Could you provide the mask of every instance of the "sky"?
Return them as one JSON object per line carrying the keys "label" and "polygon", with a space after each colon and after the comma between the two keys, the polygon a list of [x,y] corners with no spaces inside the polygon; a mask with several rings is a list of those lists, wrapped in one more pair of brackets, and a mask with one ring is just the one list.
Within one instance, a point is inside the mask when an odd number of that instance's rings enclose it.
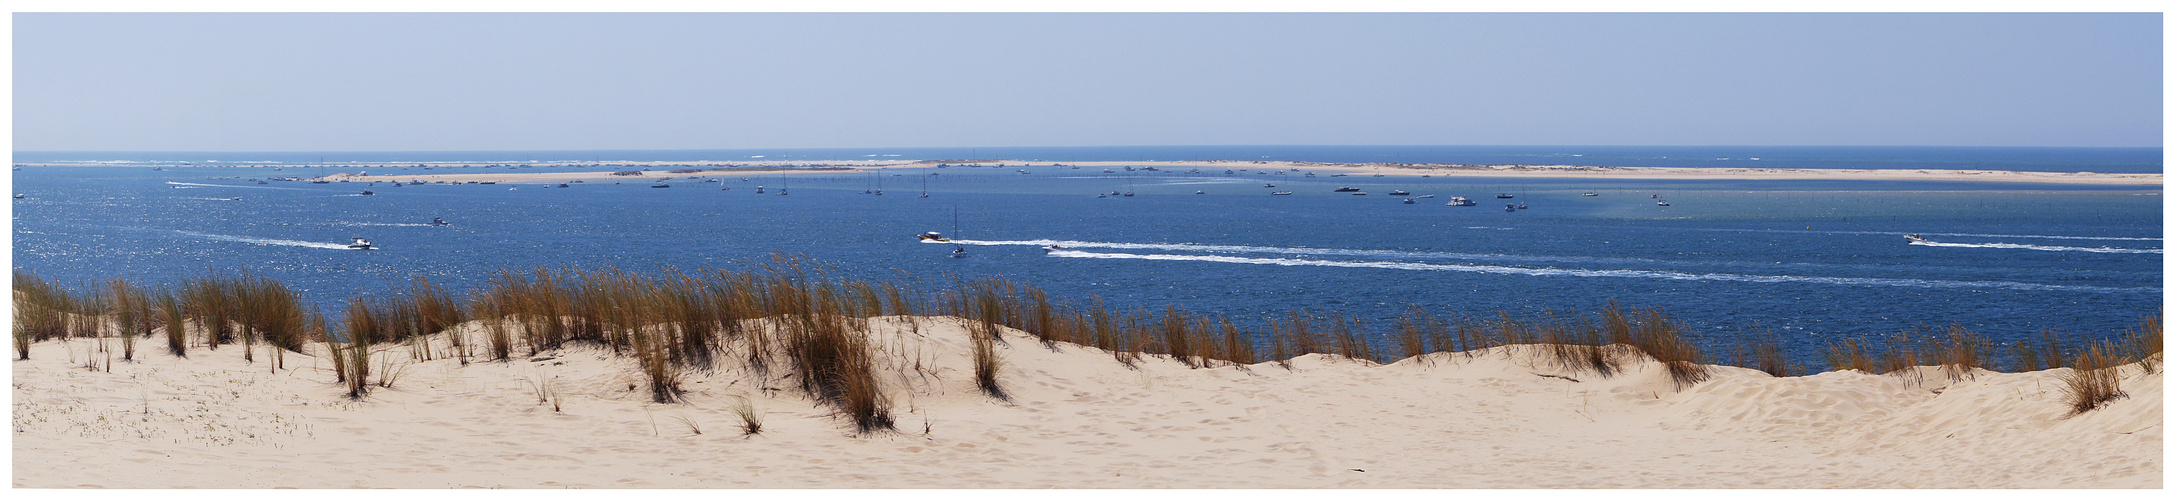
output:
{"label": "sky", "polygon": [[1860,145],[2158,147],[2163,137],[2162,14],[293,14],[15,14],[12,21],[13,149],[19,151],[371,151],[1203,145]]}

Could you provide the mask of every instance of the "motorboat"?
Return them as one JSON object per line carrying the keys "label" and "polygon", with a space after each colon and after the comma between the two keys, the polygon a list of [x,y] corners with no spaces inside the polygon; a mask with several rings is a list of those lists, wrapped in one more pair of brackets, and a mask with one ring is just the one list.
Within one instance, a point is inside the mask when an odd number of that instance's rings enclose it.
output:
{"label": "motorboat", "polygon": [[943,236],[939,232],[931,231],[930,232],[926,232],[918,236],[918,240],[926,241],[947,242],[951,240]]}
{"label": "motorboat", "polygon": [[368,196],[376,194],[374,192],[366,189],[361,192],[360,195],[364,196]]}
{"label": "motorboat", "polygon": [[1293,194],[1293,192],[1287,191],[1278,191],[1270,193],[1271,195],[1284,196],[1288,196]]}
{"label": "motorboat", "polygon": [[1657,206],[1671,206],[1668,202],[1664,200],[1659,200],[1661,201],[1657,201]]}
{"label": "motorboat", "polygon": [[1406,198],[1403,200],[1403,204],[1415,204],[1416,202],[1414,199],[1410,198]]}
{"label": "motorboat", "polygon": [[441,218],[433,218],[429,225],[434,226],[447,226],[451,224]]}
{"label": "motorboat", "polygon": [[1055,251],[1062,250],[1060,246],[1053,245],[1042,247],[1045,253],[1051,253]]}
{"label": "motorboat", "polygon": [[1505,207],[1506,212],[1514,212],[1517,210],[1517,206],[1513,204],[1506,204],[1506,209]]}
{"label": "motorboat", "polygon": [[1903,237],[1910,243],[1930,243],[1930,241],[1920,235],[1914,234],[1907,234]]}
{"label": "motorboat", "polygon": [[566,188],[570,187],[569,184],[564,183],[560,183],[555,187],[562,188]]}
{"label": "motorboat", "polygon": [[653,185],[649,187],[654,188],[667,188],[671,187],[669,184],[663,183]]}
{"label": "motorboat", "polygon": [[15,200],[16,199],[24,199],[26,195],[22,194],[19,193],[14,195]]}
{"label": "motorboat", "polygon": [[1582,196],[1593,197],[1599,195],[1595,192],[1590,191],[1583,193],[1582,192]]}
{"label": "motorboat", "polygon": [[1434,198],[1435,196],[1436,195],[1429,194],[1427,195],[1420,195],[1415,198],[1418,198],[1423,199]]}
{"label": "motorboat", "polygon": [[755,192],[757,194],[764,194],[765,190],[764,186],[758,185]]}
{"label": "motorboat", "polygon": [[1394,190],[1387,194],[1391,196],[1408,196],[1411,194],[1407,191],[1403,190],[1399,189],[1400,190]]}
{"label": "motorboat", "polygon": [[1461,196],[1453,196],[1445,206],[1476,206],[1476,202]]}
{"label": "motorboat", "polygon": [[361,250],[367,250],[375,248],[371,242],[364,238],[356,237],[346,246],[350,249]]}
{"label": "motorboat", "polygon": [[1362,189],[1347,186],[1343,186],[1332,191],[1335,192],[1358,192]]}
{"label": "motorboat", "polygon": [[1514,198],[1514,195],[1503,193],[1496,196],[1497,199],[1509,199]]}
{"label": "motorboat", "polygon": [[1522,210],[1523,209],[1527,209],[1528,207],[1525,203],[1521,202],[1517,204],[1517,208]]}
{"label": "motorboat", "polygon": [[1357,196],[1363,196],[1368,195],[1368,193],[1362,192],[1353,192],[1352,195]]}
{"label": "motorboat", "polygon": [[1276,187],[1274,184],[1270,183],[1265,183],[1263,187],[1266,188],[1272,188]]}
{"label": "motorboat", "polygon": [[1204,190],[1196,190],[1195,194],[1198,195],[1203,195],[1205,194]]}

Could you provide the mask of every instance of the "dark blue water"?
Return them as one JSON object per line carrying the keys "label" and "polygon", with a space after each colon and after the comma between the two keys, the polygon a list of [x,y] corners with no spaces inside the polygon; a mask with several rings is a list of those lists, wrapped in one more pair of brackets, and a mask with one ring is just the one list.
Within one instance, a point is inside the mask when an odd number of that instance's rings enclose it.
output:
{"label": "dark blue water", "polygon": [[870,148],[694,150],[607,150],[394,152],[15,152],[15,162],[106,162],[120,164],[217,164],[325,164],[403,162],[578,162],[787,160],[791,161],[985,159],[1072,161],[1280,160],[1337,163],[1542,164],[1555,165],[1768,168],[1925,169],[1977,169],[2062,172],[2157,173],[2163,171],[2161,148],[1718,146],[1111,146],[1101,147]]}
{"label": "dark blue water", "polygon": [[[808,174],[790,179],[790,196],[776,196],[777,174],[718,175],[719,184],[676,178],[671,189],[593,181],[564,189],[527,185],[256,184],[245,179],[294,174],[265,168],[27,167],[15,172],[14,265],[67,284],[124,276],[154,285],[241,267],[283,281],[331,311],[353,294],[389,291],[417,273],[457,289],[481,286],[501,267],[731,267],[778,252],[801,254],[833,266],[838,277],[931,280],[1000,276],[1036,283],[1058,297],[1102,296],[1114,307],[1159,309],[1165,304],[1249,321],[1293,309],[1340,310],[1385,330],[1406,303],[1444,313],[1538,312],[1544,308],[1597,310],[1610,301],[1667,309],[1718,348],[1753,323],[1784,333],[1798,359],[1814,361],[1816,349],[1839,336],[1878,336],[1921,325],[1959,323],[2001,342],[2052,327],[2083,336],[2119,333],[2163,302],[2163,201],[2158,187],[1842,181],[1651,181],[1448,178],[1301,177],[1302,172],[1121,172],[1062,168],[888,169],[881,175],[886,196],[859,194],[877,183],[875,173]],[[964,239],[971,258],[949,259],[951,246],[919,243],[912,235],[934,229]],[[358,235],[384,248],[350,252],[341,245]],[[1392,188],[1438,196],[1403,205]],[[1474,198],[1479,207],[1444,207],[1450,195]],[[1330,191],[1348,184],[1376,194],[1354,197]],[[1908,244],[1907,233],[1925,234],[1934,244]],[[1528,210],[1504,212],[1506,201],[1527,202]],[[1098,198],[1094,194],[1130,190],[1138,196]],[[449,219],[451,227],[426,226],[433,216]],[[916,198],[925,177],[930,198]]]}

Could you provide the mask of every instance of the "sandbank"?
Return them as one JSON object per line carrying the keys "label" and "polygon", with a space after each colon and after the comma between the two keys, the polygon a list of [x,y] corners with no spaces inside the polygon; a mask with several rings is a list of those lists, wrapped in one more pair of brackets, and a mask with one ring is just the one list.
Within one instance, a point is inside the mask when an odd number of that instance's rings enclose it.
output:
{"label": "sandbank", "polygon": [[[952,163],[932,161],[870,161],[811,164],[788,162],[736,162],[729,166],[691,162],[649,164],[640,176],[613,175],[613,171],[565,172],[494,172],[369,175],[342,173],[324,176],[326,180],[455,182],[546,183],[615,178],[652,180],[665,177],[745,177],[819,173],[870,172],[879,169],[934,169],[939,165],[955,168],[985,168],[1046,170],[1075,168],[1100,170],[1127,167],[1154,167],[1156,172],[1137,172],[1133,175],[1256,175],[1267,172],[1343,174],[1354,178],[1431,176],[1436,177],[1536,178],[1615,180],[1844,180],[1867,181],[1951,181],[2156,186],[2163,185],[2163,173],[2042,172],[1994,170],[1748,168],[1683,167],[1613,167],[1553,165],[1348,164],[1281,161],[1106,161],[1070,162],[992,160]],[[369,167],[353,167],[364,172]],[[669,170],[694,170],[675,173]]]}
{"label": "sandbank", "polygon": [[[999,379],[1012,393],[1008,402],[982,395],[974,387],[967,329],[955,318],[872,318],[881,348],[916,364],[885,378],[898,430],[864,435],[777,375],[759,376],[735,364],[685,376],[686,403],[650,403],[631,360],[602,349],[573,347],[502,362],[412,361],[405,346],[379,347],[398,380],[359,401],[345,400],[326,359],[290,353],[279,369],[261,353],[249,364],[233,344],[176,358],[144,345],[132,363],[83,340],[37,342],[30,359],[13,362],[14,488],[363,488],[368,487],[679,488],[2163,488],[2162,375],[2126,366],[2120,383],[2129,396],[2093,412],[2070,417],[2058,391],[2061,369],[2022,373],[1975,372],[1957,381],[1929,369],[1906,376],[1837,372],[1779,379],[1748,369],[1715,366],[1712,380],[1679,390],[1655,364],[1635,364],[1613,377],[1559,370],[1511,346],[1466,353],[1438,353],[1382,365],[1315,353],[1278,363],[1196,369],[1157,355],[1128,368],[1099,349],[1062,344],[1047,348],[1023,332],[1004,328]],[[730,405],[748,397],[763,416],[764,433],[743,437]]]}

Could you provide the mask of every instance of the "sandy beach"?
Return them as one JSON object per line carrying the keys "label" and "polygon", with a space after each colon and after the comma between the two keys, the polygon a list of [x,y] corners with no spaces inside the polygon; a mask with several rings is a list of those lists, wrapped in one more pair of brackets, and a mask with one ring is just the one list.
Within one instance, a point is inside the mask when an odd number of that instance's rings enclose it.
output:
{"label": "sandy beach", "polygon": [[[1057,168],[1108,169],[1124,167],[1152,167],[1164,170],[1214,172],[1221,169],[1235,175],[1264,171],[1301,171],[1356,176],[1404,176],[1658,180],[1795,180],[1954,181],[2161,186],[2164,174],[2012,171],[1992,170],[1724,168],[1666,167],[1612,167],[1543,165],[1342,164],[1282,161],[1106,161],[1070,162],[987,160],[968,163],[942,163],[953,168]],[[348,167],[364,174],[341,172],[320,177],[325,180],[358,182],[385,181],[536,183],[556,183],[577,180],[652,180],[669,177],[733,177],[873,171],[877,169],[934,169],[940,162],[930,161],[875,161],[801,163],[789,162],[735,162],[728,166],[702,162],[649,162],[616,171],[646,171],[639,175],[613,175],[612,171],[572,172],[497,172],[378,175],[365,174],[372,165]],[[450,168],[481,170],[480,166],[471,166]]]}
{"label": "sandy beach", "polygon": [[[186,360],[141,346],[133,363],[87,339],[39,342],[13,366],[14,488],[464,488],[1919,488],[2163,488],[2162,376],[2129,364],[2119,373],[2127,398],[2073,418],[2060,400],[2060,369],[2022,373],[1975,372],[1955,381],[1933,369],[1878,376],[1855,371],[1777,378],[1749,369],[1715,366],[1712,379],[1681,390],[1653,363],[1633,363],[1612,378],[1556,368],[1522,345],[1409,358],[1385,365],[1314,353],[1280,364],[1195,368],[1156,354],[1128,367],[1098,349],[1059,343],[1047,348],[1029,335],[1004,327],[999,377],[1012,399],[1001,401],[976,391],[968,328],[958,318],[871,318],[870,335],[902,366],[884,373],[897,430],[864,435],[776,372],[759,376],[738,363],[684,375],[684,403],[651,403],[631,359],[598,347],[571,347],[502,362],[414,359],[408,346],[380,345],[378,355],[395,381],[358,401],[347,400],[325,357],[289,354],[280,369],[262,351],[245,363],[240,345],[192,350]],[[761,434],[745,437],[733,406],[744,399],[761,415]],[[478,322],[454,330],[479,336]]]}

